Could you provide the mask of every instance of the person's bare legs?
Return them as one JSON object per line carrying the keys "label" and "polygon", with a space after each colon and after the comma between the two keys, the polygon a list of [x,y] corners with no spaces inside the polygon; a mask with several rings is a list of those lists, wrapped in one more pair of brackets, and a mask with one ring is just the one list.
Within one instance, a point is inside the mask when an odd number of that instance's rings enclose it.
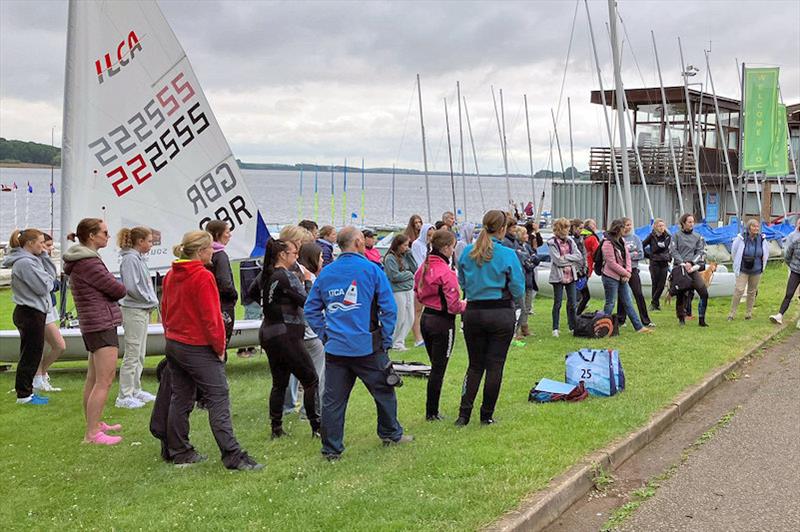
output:
{"label": "person's bare legs", "polygon": [[88,359],[88,366],[86,379],[83,394],[83,411],[86,419],[88,419],[87,405],[89,397],[95,385],[95,356],[90,352]]}
{"label": "person's bare legs", "polygon": [[115,375],[118,352],[118,348],[107,346],[96,351],[91,355],[94,367],[94,384],[87,396],[85,391],[87,429],[86,430],[86,440],[97,434],[103,411]]}
{"label": "person's bare legs", "polygon": [[424,306],[414,297],[414,320],[412,330],[415,339],[415,343],[419,343],[423,341],[423,337],[421,331],[421,316]]}
{"label": "person's bare legs", "polygon": [[45,343],[49,346],[49,350],[43,356],[36,373],[38,375],[44,376],[49,368],[64,352],[66,347],[65,342],[60,332],[59,325],[56,321],[45,325]]}

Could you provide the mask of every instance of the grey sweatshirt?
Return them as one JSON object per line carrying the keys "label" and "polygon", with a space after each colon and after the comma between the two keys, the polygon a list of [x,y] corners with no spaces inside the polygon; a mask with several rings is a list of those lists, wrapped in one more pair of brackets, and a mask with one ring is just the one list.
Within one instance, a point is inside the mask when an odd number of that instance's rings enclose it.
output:
{"label": "grey sweatshirt", "polygon": [[[393,292],[400,292],[412,290],[414,283],[414,271],[406,268],[401,271],[401,266],[395,255],[391,253],[387,253],[384,259],[384,270],[390,282]],[[404,256],[404,263],[402,266],[405,268],[407,264]],[[411,253],[410,249],[406,254],[407,255]]]}
{"label": "grey sweatshirt", "polygon": [[631,257],[631,267],[634,269],[638,269],[638,262],[644,258],[644,253],[642,241],[635,233],[631,232],[629,235],[623,237],[627,250]]}
{"label": "grey sweatshirt", "polygon": [[678,230],[672,237],[670,245],[670,253],[675,264],[690,262],[696,265],[702,265],[705,261],[705,242],[703,237],[694,231],[687,233],[682,230]]}
{"label": "grey sweatshirt", "polygon": [[146,309],[152,309],[158,306],[158,300],[152,283],[151,276],[143,255],[134,249],[125,249],[120,252],[121,261],[120,266],[120,277],[127,290],[127,295],[119,302],[122,307]]}
{"label": "grey sweatshirt", "polygon": [[800,231],[795,230],[787,237],[784,243],[784,256],[787,265],[792,272],[800,273]]}
{"label": "grey sweatshirt", "polygon": [[52,309],[50,294],[53,288],[53,278],[45,269],[39,257],[21,248],[13,248],[5,258],[3,262],[3,267],[12,269],[11,283],[12,291],[12,301],[17,305],[34,308],[46,314]]}

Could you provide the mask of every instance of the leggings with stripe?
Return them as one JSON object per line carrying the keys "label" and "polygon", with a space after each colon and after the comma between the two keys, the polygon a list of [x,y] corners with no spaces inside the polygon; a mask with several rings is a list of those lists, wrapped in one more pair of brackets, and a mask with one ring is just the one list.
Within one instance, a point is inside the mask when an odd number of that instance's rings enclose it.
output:
{"label": "leggings with stripe", "polygon": [[421,322],[421,330],[427,352],[431,362],[431,371],[427,385],[426,418],[439,414],[439,403],[443,381],[449,359],[452,351],[455,335],[455,316],[431,312],[426,308],[422,315]]}

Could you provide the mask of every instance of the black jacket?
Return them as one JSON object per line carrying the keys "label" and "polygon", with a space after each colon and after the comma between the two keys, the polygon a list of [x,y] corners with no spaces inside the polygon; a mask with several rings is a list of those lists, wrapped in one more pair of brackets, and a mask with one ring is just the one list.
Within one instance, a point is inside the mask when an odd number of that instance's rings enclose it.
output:
{"label": "black jacket", "polygon": [[298,337],[302,338],[305,330],[304,310],[303,309],[307,296],[306,288],[294,273],[282,268],[278,268],[273,271],[266,282],[263,282],[263,272],[260,278],[260,286],[254,283],[250,290],[250,297],[261,300],[264,316],[261,328],[260,335],[262,340],[288,333]]}
{"label": "black jacket", "polygon": [[218,289],[222,307],[229,308],[235,305],[238,299],[238,293],[235,287],[234,280],[228,255],[224,250],[220,250],[213,253],[211,264],[209,267],[210,271],[214,274]]}
{"label": "black jacket", "polygon": [[645,255],[650,261],[667,263],[671,261],[671,257],[669,249],[671,241],[671,236],[666,230],[660,237],[653,232],[648,235],[642,243]]}

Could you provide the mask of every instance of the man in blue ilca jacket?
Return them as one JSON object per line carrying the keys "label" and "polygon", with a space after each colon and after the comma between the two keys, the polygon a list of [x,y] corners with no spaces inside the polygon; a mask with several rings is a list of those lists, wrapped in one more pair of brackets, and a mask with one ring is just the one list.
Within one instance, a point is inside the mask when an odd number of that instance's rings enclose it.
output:
{"label": "man in blue ilca jacket", "polygon": [[362,381],[375,400],[378,413],[378,435],[386,446],[413,440],[411,436],[403,434],[403,429],[397,418],[397,401],[394,386],[390,384],[394,376],[387,351],[391,346],[397,311],[389,282],[384,272],[364,256],[365,242],[363,234],[356,227],[348,226],[338,232],[337,243],[342,253],[335,261],[323,269],[313,286],[305,304],[305,314],[307,322],[325,345],[326,356],[325,379],[321,420],[322,454],[329,460],[338,459],[344,450],[343,442],[345,413],[350,393],[357,377]]}

